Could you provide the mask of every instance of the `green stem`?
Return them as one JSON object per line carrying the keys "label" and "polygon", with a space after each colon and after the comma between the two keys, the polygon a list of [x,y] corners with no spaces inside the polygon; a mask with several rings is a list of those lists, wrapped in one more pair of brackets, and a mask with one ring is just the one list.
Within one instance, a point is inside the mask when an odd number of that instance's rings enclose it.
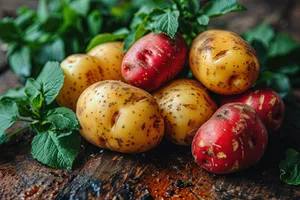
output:
{"label": "green stem", "polygon": [[25,130],[29,128],[31,126],[26,126],[13,132],[8,134],[7,136],[10,137]]}
{"label": "green stem", "polygon": [[32,120],[20,118],[19,117],[17,121],[21,121],[31,123],[35,121]]}

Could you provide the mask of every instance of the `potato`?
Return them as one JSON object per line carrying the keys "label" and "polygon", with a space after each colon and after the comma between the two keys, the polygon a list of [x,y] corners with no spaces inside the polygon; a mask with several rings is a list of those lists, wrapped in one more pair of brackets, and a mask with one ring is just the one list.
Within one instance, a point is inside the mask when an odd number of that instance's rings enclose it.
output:
{"label": "potato", "polygon": [[195,38],[191,46],[189,58],[189,62],[191,70],[195,77],[205,86],[210,90],[219,94],[225,95],[238,94],[243,92],[250,88],[256,80],[258,78],[260,66],[254,49],[239,36],[233,32],[220,30],[210,30],[204,32]]}
{"label": "potato", "polygon": [[122,51],[123,49],[123,42],[110,42],[102,44],[101,44],[95,47],[86,54],[96,57],[99,61],[101,65],[101,66],[105,66],[103,69],[107,75],[107,80],[120,80],[124,81],[121,71],[121,65],[124,54]]}
{"label": "potato", "polygon": [[104,80],[106,76],[103,70],[102,64],[95,58],[91,56],[82,54],[76,54],[68,57],[61,63],[61,67],[65,76],[64,82],[63,86],[58,95],[56,99],[57,103],[62,106],[69,108],[75,111],[77,101],[82,92],[89,86],[98,81]]}
{"label": "potato", "polygon": [[257,163],[262,157],[266,149],[268,142],[268,133],[260,118],[254,109],[248,105],[241,103],[230,103],[224,105],[218,109],[212,117],[206,122],[205,122],[197,132],[192,143],[192,153],[196,163],[212,173],[221,174],[233,173],[239,170],[245,169],[250,167]]}
{"label": "potato", "polygon": [[165,125],[166,137],[176,144],[181,145],[190,145],[195,134],[199,127],[210,118],[217,109],[216,103],[211,99],[209,95],[201,84],[194,80],[188,79],[177,79],[157,91],[153,94],[157,101],[160,107],[160,112],[164,119]]}
{"label": "potato", "polygon": [[159,111],[158,105],[154,98],[148,93],[140,89],[119,81],[108,80],[96,83],[89,87],[83,92],[78,101],[76,114],[82,128],[81,133],[84,138],[97,146],[119,152],[128,153],[135,153],[147,151],[157,146],[162,140],[164,133],[164,123]]}
{"label": "potato", "polygon": [[169,36],[163,33],[156,34],[151,32],[141,38],[132,45],[125,55],[121,65],[122,70],[122,74],[126,82],[132,85],[143,89],[147,91],[153,91],[171,80],[183,69],[187,59],[188,51],[188,46],[183,38],[180,33],[177,33],[175,39],[170,38]]}

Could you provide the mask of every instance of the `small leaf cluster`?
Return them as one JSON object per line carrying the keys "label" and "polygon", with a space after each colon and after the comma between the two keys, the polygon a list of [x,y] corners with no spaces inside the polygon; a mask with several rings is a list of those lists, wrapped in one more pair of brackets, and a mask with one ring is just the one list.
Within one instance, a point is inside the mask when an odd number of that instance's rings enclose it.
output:
{"label": "small leaf cluster", "polygon": [[[73,162],[77,155],[80,149],[80,141],[81,137],[77,131],[80,127],[74,112],[68,108],[60,107],[56,108],[54,101],[62,86],[64,81],[64,75],[58,62],[47,62],[37,79],[28,78],[25,87],[21,88],[8,90],[5,94],[0,97],[0,145],[7,141],[10,137],[26,129],[30,129],[37,133],[36,134],[33,139],[31,153],[34,158],[43,163],[54,168],[67,169],[71,170]],[[7,129],[13,125],[16,121],[22,121],[27,123],[29,125],[11,133],[7,133]]]}
{"label": "small leaf cluster", "polygon": [[198,0],[172,0],[171,3],[159,4],[153,4],[145,5],[142,7],[135,13],[127,31],[122,33],[113,33],[109,35],[105,34],[101,34],[92,39],[88,46],[87,51],[93,47],[107,41],[124,40],[124,53],[128,50],[133,43],[149,32],[160,33],[166,34],[172,38],[175,38],[178,30],[183,36],[189,45],[197,35],[206,29],[210,19],[232,12],[242,11],[246,9],[236,1],[238,0],[213,0],[201,6]]}

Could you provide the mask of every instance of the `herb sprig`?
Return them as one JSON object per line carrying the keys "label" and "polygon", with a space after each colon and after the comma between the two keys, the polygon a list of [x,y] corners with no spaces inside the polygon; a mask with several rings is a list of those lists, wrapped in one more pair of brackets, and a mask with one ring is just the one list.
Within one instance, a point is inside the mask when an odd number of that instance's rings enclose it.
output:
{"label": "herb sprig", "polygon": [[[81,138],[78,132],[80,128],[79,124],[73,111],[67,108],[61,107],[56,108],[54,101],[62,86],[63,86],[64,76],[58,62],[47,62],[39,76],[35,79],[32,78],[28,79],[24,88],[12,89],[0,97],[0,145],[14,135],[29,129],[37,133],[36,134],[33,139],[31,153],[34,158],[47,165],[55,168],[71,170],[73,162],[77,155],[80,149],[80,142]],[[28,124],[20,129],[10,133],[6,133],[6,130],[19,120]]]}

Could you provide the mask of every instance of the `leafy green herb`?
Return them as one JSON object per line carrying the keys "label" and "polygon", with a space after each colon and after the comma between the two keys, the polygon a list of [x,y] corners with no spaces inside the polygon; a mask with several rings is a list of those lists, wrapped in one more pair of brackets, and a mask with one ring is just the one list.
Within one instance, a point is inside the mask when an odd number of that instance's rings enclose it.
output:
{"label": "leafy green herb", "polygon": [[0,138],[3,138],[1,139],[0,140],[0,144],[2,144],[6,139],[4,135],[5,135],[5,131],[16,121],[18,120],[18,115],[19,115],[18,111],[18,107],[16,103],[15,102],[6,100],[7,101],[1,101],[0,104]]}
{"label": "leafy green herb", "polygon": [[286,183],[290,185],[300,185],[300,153],[293,149],[288,149],[286,152],[286,159],[282,161],[281,162],[279,166],[280,170],[280,178]]}
{"label": "leafy green herb", "polygon": [[161,33],[161,32],[165,33],[171,37],[172,38],[174,38],[177,31],[179,25],[178,20],[178,18],[180,14],[178,10],[172,10],[169,8],[170,9],[162,10],[155,10],[151,13],[150,17],[152,21],[149,25],[150,26],[152,31],[156,33]]}
{"label": "leafy green herb", "polygon": [[34,158],[45,164],[55,168],[71,170],[73,162],[77,155],[80,149],[80,138],[79,134],[70,132],[67,134],[58,134],[52,131],[48,131],[37,134],[34,138],[32,142],[32,148],[31,153]]}
{"label": "leafy green herb", "polygon": [[246,8],[238,3],[237,0],[213,0],[215,1],[210,1],[210,2],[206,4],[202,10],[203,13],[211,18],[220,16],[230,12],[235,12],[242,11],[246,10]]}
{"label": "leafy green herb", "polygon": [[[242,11],[246,9],[235,0],[213,0],[208,3],[200,10],[200,3],[196,0],[172,0],[171,4],[157,5],[155,6],[151,5],[142,7],[139,11],[135,13],[130,25],[130,33],[127,34],[124,40],[124,47],[123,51],[126,52],[133,43],[150,31],[156,33],[164,33],[174,39],[178,30],[186,40],[188,44],[201,32],[207,29],[210,18],[220,16],[230,12]],[[102,42],[94,40],[92,42],[94,46]]]}
{"label": "leafy green herb", "polygon": [[[29,128],[33,130],[37,133],[32,142],[32,148],[31,152],[34,158],[43,163],[49,166],[62,169],[71,169],[74,160],[79,152],[80,146],[80,135],[75,131],[81,129],[73,111],[67,108],[60,107],[58,108],[53,108],[53,102],[63,85],[64,77],[60,66],[58,62],[47,62],[37,79],[29,78],[26,83],[25,88],[21,88],[9,91],[0,97],[0,145],[6,141],[12,136]],[[28,125],[11,133],[6,133],[6,131],[15,121],[22,121],[28,123]]]}

